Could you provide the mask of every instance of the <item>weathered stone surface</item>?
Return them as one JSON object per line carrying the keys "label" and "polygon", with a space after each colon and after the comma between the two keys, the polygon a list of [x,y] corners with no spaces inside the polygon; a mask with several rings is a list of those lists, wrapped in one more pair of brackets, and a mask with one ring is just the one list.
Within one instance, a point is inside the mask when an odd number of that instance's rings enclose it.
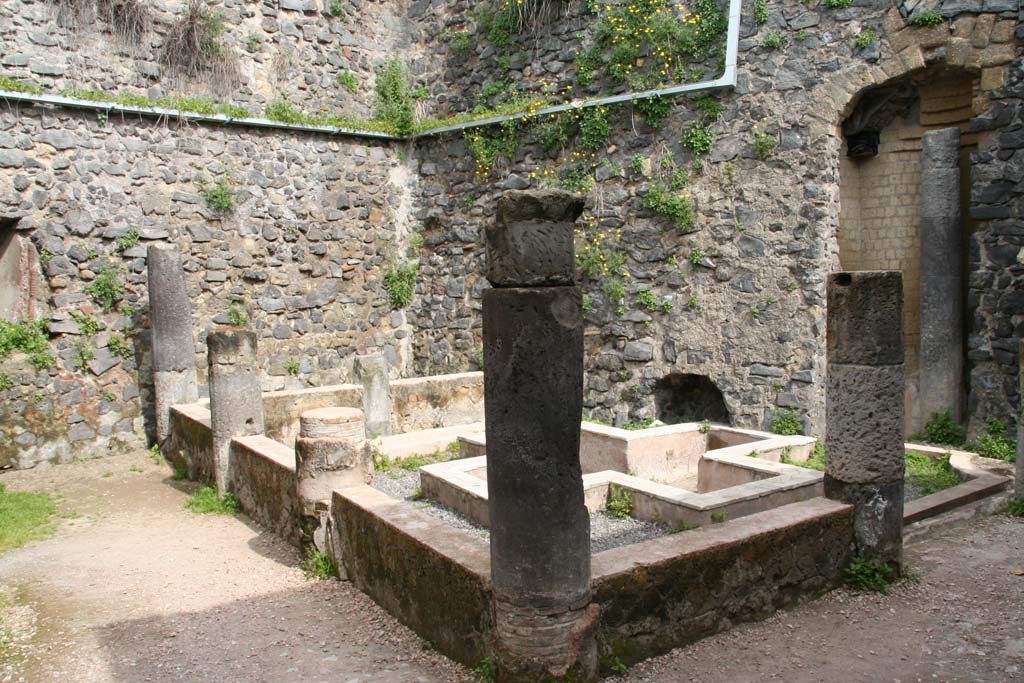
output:
{"label": "weathered stone surface", "polygon": [[833,364],[828,367],[826,421],[826,460],[827,470],[833,478],[852,483],[885,483],[902,480],[904,468],[903,438],[904,432],[904,373],[901,365],[874,367]]}
{"label": "weathered stone surface", "polygon": [[257,342],[254,332],[234,329],[218,329],[207,334],[211,428],[213,440],[213,461],[217,486],[222,493],[231,490],[234,484],[231,463],[231,439],[236,436],[261,435],[265,429],[257,357]]}
{"label": "weathered stone surface", "polygon": [[352,367],[356,378],[363,386],[363,411],[365,415],[366,436],[370,438],[391,434],[392,401],[388,373],[388,363],[383,354],[357,355]]}
{"label": "weathered stone surface", "polygon": [[180,252],[151,245],[147,249],[147,285],[150,296],[150,315],[152,327],[153,360],[157,442],[163,442],[169,434],[170,405],[193,402],[198,397],[195,363],[194,342],[192,332],[191,303],[185,283]]}
{"label": "weathered stone surface", "polygon": [[921,259],[920,264],[920,342],[918,392],[919,400],[915,429],[922,429],[932,414],[948,411],[957,423],[961,420],[963,388],[963,314],[962,241],[960,191],[960,132],[958,127],[925,132],[923,138]]}
{"label": "weathered stone surface", "polygon": [[903,291],[901,273],[889,271],[859,271],[834,273],[829,276],[828,299],[828,326],[827,345],[829,362],[868,365],[902,364],[904,357],[904,336],[902,323]]}
{"label": "weathered stone surface", "polygon": [[[485,415],[488,445],[488,483],[492,541],[492,573],[496,594],[501,598],[539,607],[582,604],[589,594],[589,518],[583,503],[582,475],[579,460],[579,424],[582,408],[582,321],[579,289],[572,287],[492,289],[484,294]],[[557,525],[546,524],[551,519],[561,520]]]}
{"label": "weathered stone surface", "polygon": [[497,220],[488,224],[486,231],[487,261],[487,280],[495,287],[536,286],[547,285],[568,285],[573,283],[575,268],[573,253],[574,230],[573,223],[582,211],[584,201],[578,195],[553,190],[505,192],[498,201]]}
{"label": "weathered stone surface", "polygon": [[1024,497],[1024,340],[1020,340],[1018,350],[1019,398],[1020,402],[1019,411],[1019,418],[1017,426],[1017,454],[1015,470],[1015,485],[1014,489],[1016,497]]}
{"label": "weathered stone surface", "polygon": [[902,546],[904,494],[904,483],[902,479],[887,483],[851,483],[834,478],[826,472],[824,483],[826,497],[854,505],[853,521],[854,537],[858,556],[899,565],[902,561]]}

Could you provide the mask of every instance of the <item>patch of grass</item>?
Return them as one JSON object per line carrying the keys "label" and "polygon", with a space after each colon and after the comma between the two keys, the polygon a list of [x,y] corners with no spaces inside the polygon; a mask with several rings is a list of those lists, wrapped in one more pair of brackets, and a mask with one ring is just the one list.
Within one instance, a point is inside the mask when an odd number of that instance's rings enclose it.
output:
{"label": "patch of grass", "polygon": [[39,86],[33,83],[15,79],[7,76],[0,75],[0,90],[14,92],[39,95],[43,93],[43,89]]}
{"label": "patch of grass", "polygon": [[651,428],[655,421],[655,417],[649,416],[637,422],[630,421],[623,425],[623,429],[632,431],[636,431]]}
{"label": "patch of grass", "polygon": [[825,6],[831,9],[842,9],[849,8],[852,4],[852,0],[825,0]]}
{"label": "patch of grass", "polygon": [[73,310],[68,313],[72,319],[78,326],[83,335],[92,335],[98,332],[102,329],[102,325],[96,317],[81,310]]}
{"label": "patch of grass", "polygon": [[239,512],[240,504],[235,494],[228,492],[222,496],[218,494],[216,487],[212,485],[205,485],[201,487],[186,500],[185,506],[189,511],[200,514],[216,514],[233,515]]}
{"label": "patch of grass", "polygon": [[1012,499],[1008,502],[1007,511],[1009,515],[1016,517],[1024,517],[1024,496],[1020,496]]}
{"label": "patch of grass", "polygon": [[712,150],[714,143],[714,133],[709,127],[701,123],[695,123],[689,127],[683,135],[682,140],[683,145],[690,149],[696,154],[707,154]]}
{"label": "patch of grass", "polygon": [[6,372],[0,371],[0,391],[5,391],[14,388],[14,382]]}
{"label": "patch of grass", "polygon": [[710,432],[711,426],[710,421],[705,419],[701,421],[698,429],[700,434],[706,434]]}
{"label": "patch of grass", "polygon": [[96,5],[99,16],[110,25],[111,31],[121,42],[128,46],[135,46],[139,45],[144,34],[148,31],[152,21],[152,12],[149,5],[142,0],[97,0]]}
{"label": "patch of grass", "polygon": [[115,248],[119,253],[137,245],[140,240],[140,235],[136,229],[132,228],[127,231],[124,236],[118,237],[115,241]]}
{"label": "patch of grass", "polygon": [[767,32],[762,42],[762,46],[768,49],[778,50],[783,48],[786,44],[786,36],[782,31],[775,30]]}
{"label": "patch of grass", "polygon": [[222,179],[215,182],[202,183],[200,187],[202,193],[208,207],[212,210],[222,214],[228,214],[232,213],[235,207],[235,193],[231,186],[227,181]]}
{"label": "patch of grass", "polygon": [[609,496],[606,505],[606,512],[616,518],[623,519],[630,517],[633,510],[633,501],[629,492],[625,489],[614,484],[609,484]]}
{"label": "patch of grass", "polygon": [[49,494],[34,492],[11,492],[6,490],[4,485],[0,483],[0,552],[20,547],[33,540],[44,538],[55,530],[55,525],[51,524],[51,520],[58,512],[56,505]]}
{"label": "patch of grass", "polygon": [[878,36],[875,30],[869,28],[862,31],[857,37],[854,42],[854,47],[858,49],[864,49],[868,47],[878,39]]}
{"label": "patch of grass", "polygon": [[785,409],[781,409],[773,413],[772,430],[773,432],[780,435],[797,435],[801,434],[803,427],[802,421],[798,412],[794,410]]}
{"label": "patch of grass", "polygon": [[236,301],[229,306],[228,315],[228,325],[235,327],[244,327],[249,321],[249,317],[244,306]]}
{"label": "patch of grass", "polygon": [[682,521],[677,521],[670,526],[669,533],[674,534],[688,531],[700,528],[700,524],[695,524]]}
{"label": "patch of grass", "polygon": [[816,443],[814,449],[805,461],[793,461],[788,452],[783,452],[780,458],[781,463],[805,468],[823,472],[825,469],[825,448],[820,438]]}
{"label": "patch of grass", "polygon": [[905,454],[905,481],[919,488],[922,494],[926,495],[955,486],[961,483],[959,476],[950,464],[950,452],[938,457],[931,457],[926,454],[910,451]]}
{"label": "patch of grass", "polygon": [[301,365],[299,360],[292,358],[288,358],[284,364],[284,368],[287,374],[291,376],[298,376],[300,371]]}
{"label": "patch of grass", "polygon": [[728,518],[728,514],[725,512],[715,512],[710,515],[712,523],[721,523],[725,522]]}
{"label": "patch of grass", "polygon": [[863,558],[857,557],[843,571],[844,582],[849,588],[863,592],[880,592],[887,595],[892,587],[901,579],[897,569],[886,564]]}
{"label": "patch of grass", "polygon": [[347,70],[335,76],[338,84],[351,94],[354,94],[358,92],[358,83],[355,74]]}
{"label": "patch of grass", "polygon": [[302,563],[301,567],[307,578],[319,580],[328,580],[339,576],[338,568],[332,557],[327,553],[318,550],[311,545],[307,550],[305,558]]}

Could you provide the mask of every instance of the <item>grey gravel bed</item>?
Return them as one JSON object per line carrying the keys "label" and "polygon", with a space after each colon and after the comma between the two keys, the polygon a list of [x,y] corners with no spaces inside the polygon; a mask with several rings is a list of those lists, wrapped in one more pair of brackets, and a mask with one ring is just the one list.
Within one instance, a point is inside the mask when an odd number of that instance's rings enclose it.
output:
{"label": "grey gravel bed", "polygon": [[[376,474],[372,483],[373,487],[393,497],[413,502],[421,510],[456,528],[468,531],[485,541],[489,541],[489,531],[443,505],[428,500],[415,500],[420,490],[419,473],[402,470],[392,470]],[[591,513],[591,552],[599,552],[656,538],[670,533],[669,526],[631,518],[619,519],[603,512]]]}

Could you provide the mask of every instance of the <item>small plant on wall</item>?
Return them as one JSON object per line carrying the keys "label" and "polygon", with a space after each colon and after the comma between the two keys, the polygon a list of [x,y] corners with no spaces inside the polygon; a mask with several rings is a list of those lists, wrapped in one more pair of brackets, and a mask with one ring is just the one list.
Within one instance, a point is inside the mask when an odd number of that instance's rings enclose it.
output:
{"label": "small plant on wall", "polygon": [[212,210],[225,215],[230,214],[234,211],[235,205],[235,193],[227,179],[222,179],[214,182],[199,181],[200,189],[208,207]]}
{"label": "small plant on wall", "polygon": [[171,71],[191,80],[208,79],[210,85],[217,89],[234,87],[239,78],[239,69],[236,55],[221,41],[225,29],[223,16],[205,0],[188,0],[184,14],[170,26],[165,36],[163,49],[160,55],[160,62]]}
{"label": "small plant on wall", "polygon": [[395,311],[406,307],[411,303],[415,290],[419,269],[419,263],[414,261],[390,264],[384,276],[384,287],[387,293],[390,306]]}
{"label": "small plant on wall", "polygon": [[751,131],[752,137],[752,142],[756,158],[763,161],[769,158],[774,152],[778,144],[776,137],[763,129],[758,124],[754,124]]}

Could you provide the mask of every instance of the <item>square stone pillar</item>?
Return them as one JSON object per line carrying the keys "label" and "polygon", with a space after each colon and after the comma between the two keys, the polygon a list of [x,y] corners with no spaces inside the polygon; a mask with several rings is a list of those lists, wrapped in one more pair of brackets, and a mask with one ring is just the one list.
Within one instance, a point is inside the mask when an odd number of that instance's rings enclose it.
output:
{"label": "square stone pillar", "polygon": [[825,465],[824,485],[826,497],[855,505],[855,539],[859,556],[900,567],[902,554],[904,467],[904,412],[905,408],[903,298],[902,275],[899,271],[858,271],[833,273],[829,276],[827,298],[827,358]]}
{"label": "square stone pillar", "polygon": [[585,506],[579,453],[583,379],[583,325],[580,288],[574,283],[573,223],[582,211],[583,200],[575,195],[553,191],[525,192],[511,191],[499,198],[496,221],[486,229],[488,279],[494,288],[484,292],[483,313],[488,500],[491,529],[491,562],[499,681],[594,680],[596,676],[596,648],[594,636],[597,608],[591,604],[589,515]]}

